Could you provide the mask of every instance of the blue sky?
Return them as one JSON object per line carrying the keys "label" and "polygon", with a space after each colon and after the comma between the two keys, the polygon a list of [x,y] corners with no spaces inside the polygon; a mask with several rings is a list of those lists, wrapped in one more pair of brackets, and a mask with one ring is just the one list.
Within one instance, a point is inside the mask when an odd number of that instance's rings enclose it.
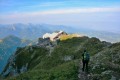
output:
{"label": "blue sky", "polygon": [[120,6],[120,0],[0,0],[0,9],[1,13],[5,13],[18,12],[26,12],[41,11],[47,10],[60,9],[65,8],[78,7],[82,8],[95,7],[120,7],[119,4]]}
{"label": "blue sky", "polygon": [[119,30],[120,28],[120,0],[0,0],[0,23],[3,24],[23,23],[31,23],[38,24],[45,23],[49,24],[73,26],[78,27],[83,27],[98,30],[107,30],[113,32],[120,32]]}

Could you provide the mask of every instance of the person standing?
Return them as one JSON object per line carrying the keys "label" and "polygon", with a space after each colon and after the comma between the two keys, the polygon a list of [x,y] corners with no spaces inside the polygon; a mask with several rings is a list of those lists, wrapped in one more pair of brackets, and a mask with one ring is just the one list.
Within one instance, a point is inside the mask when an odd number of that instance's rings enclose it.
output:
{"label": "person standing", "polygon": [[83,66],[82,71],[84,71],[88,72],[88,64],[90,59],[90,55],[85,49],[82,55],[82,60]]}

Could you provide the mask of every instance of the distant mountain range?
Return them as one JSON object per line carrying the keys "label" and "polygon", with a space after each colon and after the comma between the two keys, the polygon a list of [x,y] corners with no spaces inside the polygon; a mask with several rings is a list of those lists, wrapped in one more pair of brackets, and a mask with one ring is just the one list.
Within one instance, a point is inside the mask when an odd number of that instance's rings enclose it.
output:
{"label": "distant mountain range", "polygon": [[3,38],[9,35],[14,35],[20,38],[24,39],[28,39],[32,40],[37,39],[43,35],[44,34],[48,32],[48,33],[51,32],[58,30],[62,30],[61,29],[66,31],[70,31],[69,27],[59,25],[55,25],[41,24],[34,24],[36,25],[32,24],[22,24],[18,23],[20,24],[16,24],[4,25],[0,25],[0,35],[1,33],[0,38]]}
{"label": "distant mountain range", "polygon": [[119,42],[120,40],[120,35],[119,33],[115,33],[102,31],[98,31],[89,29],[81,28],[69,27],[71,26],[58,25],[42,24],[30,24],[32,23],[28,24],[23,24],[19,23],[17,24],[7,24],[9,25],[5,24],[7,25],[0,24],[0,38],[3,38],[9,35],[13,35],[18,37],[22,39],[27,39],[32,40],[39,39],[37,38],[42,37],[42,35],[46,33],[50,33],[54,31],[61,30],[62,30],[68,33],[76,33],[86,35],[90,37],[96,37],[100,39],[100,40],[104,40],[110,42]]}
{"label": "distant mountain range", "polygon": [[0,40],[0,74],[2,70],[5,65],[6,65],[7,61],[10,57],[11,56],[12,56],[15,51],[16,51],[17,47],[23,47],[27,45],[32,44],[32,42],[28,40],[24,40],[14,36],[8,36]]}

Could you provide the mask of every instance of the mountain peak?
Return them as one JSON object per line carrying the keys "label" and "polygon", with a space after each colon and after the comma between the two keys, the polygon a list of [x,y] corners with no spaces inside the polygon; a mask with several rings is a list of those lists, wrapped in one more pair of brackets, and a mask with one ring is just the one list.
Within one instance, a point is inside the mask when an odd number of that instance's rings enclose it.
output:
{"label": "mountain peak", "polygon": [[[116,68],[117,69],[120,67],[115,67],[115,65],[119,66],[119,58],[116,56],[119,55],[119,43],[108,45],[107,42],[100,41],[99,39],[94,37],[91,38],[84,36],[81,37],[73,37],[65,40],[61,40],[54,46],[50,46],[55,44],[54,40],[53,43],[46,38],[44,40],[43,38],[39,38],[39,39],[42,45],[43,44],[48,41],[50,45],[49,46],[47,42],[44,46],[48,46],[47,47],[43,47],[35,45],[31,46],[21,47],[23,48],[18,48],[14,56],[13,62],[9,62],[8,65],[11,65],[13,69],[15,72],[10,71],[6,74],[6,72],[9,68],[9,66],[6,67],[3,72],[4,75],[10,76],[9,73],[13,74],[13,76],[17,74],[22,73],[22,75],[17,75],[19,76],[15,77],[16,79],[20,79],[25,78],[29,79],[39,78],[44,80],[48,79],[52,79],[52,80],[56,79],[60,79],[61,80],[61,78],[65,80],[73,79],[75,80],[82,79],[84,78],[80,76],[83,75],[83,72],[80,72],[78,71],[82,69],[82,67],[83,66],[79,65],[81,61],[81,56],[85,48],[90,54],[91,58],[89,66],[90,66],[90,72],[89,76],[91,79],[91,80],[99,78],[100,79],[108,79],[112,78],[113,74],[115,71],[116,75],[114,75],[117,79],[119,79],[118,74],[119,76],[119,71],[116,72]],[[104,77],[107,76],[107,71],[109,71],[113,72],[113,73],[108,73],[109,77]],[[111,56],[115,57],[117,59],[112,60],[112,58]],[[88,79],[88,78],[89,77],[85,76],[84,77]],[[15,78],[13,77],[10,79],[14,79]],[[66,36],[70,35],[72,34],[68,34]],[[29,69],[29,73],[28,71]],[[112,66],[109,66],[110,65]],[[85,74],[86,75],[88,74]],[[101,76],[103,77],[100,77]]]}

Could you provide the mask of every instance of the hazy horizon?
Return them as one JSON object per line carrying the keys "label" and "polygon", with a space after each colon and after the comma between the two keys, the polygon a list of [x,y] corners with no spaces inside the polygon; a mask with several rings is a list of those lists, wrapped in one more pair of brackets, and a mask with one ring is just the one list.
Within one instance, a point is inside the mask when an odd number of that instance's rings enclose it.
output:
{"label": "hazy horizon", "polygon": [[81,27],[96,30],[113,32],[118,33],[120,33],[120,12],[120,1],[118,0],[90,0],[92,1],[86,0],[60,0],[62,1],[56,0],[35,0],[37,1],[30,0],[32,1],[26,0],[0,0],[0,24],[7,24],[22,23],[26,24],[28,23],[39,24],[43,24],[43,23],[47,24],[58,25],[62,25],[76,27]]}

